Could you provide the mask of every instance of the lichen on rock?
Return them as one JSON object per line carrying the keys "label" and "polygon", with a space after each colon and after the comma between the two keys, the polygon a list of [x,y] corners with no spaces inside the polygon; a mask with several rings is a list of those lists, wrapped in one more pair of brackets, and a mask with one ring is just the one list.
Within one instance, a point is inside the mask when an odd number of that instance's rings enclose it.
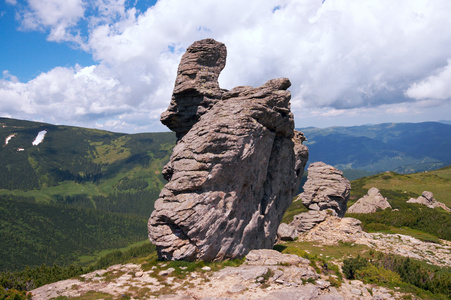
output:
{"label": "lichen on rock", "polygon": [[290,81],[286,78],[273,79],[259,87],[241,86],[228,91],[221,89],[217,83],[219,73],[225,66],[226,46],[211,39],[196,42],[190,46],[181,61],[171,103],[167,111],[162,114],[161,121],[177,133],[178,140],[170,160],[163,170],[163,175],[168,181],[155,204],[155,208],[148,222],[149,238],[157,247],[160,259],[173,260],[217,260],[242,257],[253,249],[272,248],[276,238],[277,229],[284,213],[291,203],[293,195],[298,189],[308,155],[307,147],[302,144],[303,134],[295,131],[293,115],[290,110]]}

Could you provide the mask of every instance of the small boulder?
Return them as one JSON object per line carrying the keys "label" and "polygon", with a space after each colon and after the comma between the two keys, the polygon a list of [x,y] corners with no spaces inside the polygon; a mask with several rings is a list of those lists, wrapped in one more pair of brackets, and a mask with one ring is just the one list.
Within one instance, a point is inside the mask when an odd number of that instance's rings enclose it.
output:
{"label": "small boulder", "polygon": [[378,210],[384,210],[392,207],[387,200],[387,198],[383,197],[378,189],[374,187],[372,187],[365,196],[361,198],[348,209],[348,213],[366,214],[370,213],[374,213]]}
{"label": "small boulder", "polygon": [[295,227],[291,225],[285,223],[281,223],[278,228],[277,234],[280,240],[287,241],[294,241],[294,240],[297,236],[297,231]]}
{"label": "small boulder", "polygon": [[307,212],[304,212],[295,216],[293,220],[290,224],[292,226],[298,231],[296,232],[305,232],[310,230],[318,224],[322,222],[326,219],[328,215],[326,211],[321,211],[311,210]]}

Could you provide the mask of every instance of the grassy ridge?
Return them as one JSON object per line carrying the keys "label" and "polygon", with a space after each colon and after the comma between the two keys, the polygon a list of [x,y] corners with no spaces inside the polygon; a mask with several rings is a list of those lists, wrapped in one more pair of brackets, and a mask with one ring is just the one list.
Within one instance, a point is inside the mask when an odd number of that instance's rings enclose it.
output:
{"label": "grassy ridge", "polygon": [[391,205],[393,210],[389,209],[371,214],[347,214],[346,216],[357,218],[362,221],[363,228],[367,231],[381,231],[387,233],[394,233],[407,234],[426,241],[439,242],[439,239],[451,240],[451,213],[447,212],[442,209],[432,209],[420,204],[405,203],[411,198],[417,198],[425,190],[433,192],[435,198],[439,201],[451,207],[451,165],[434,171],[424,172],[409,174],[398,174],[394,172],[387,172],[372,176],[361,178],[352,182],[351,199],[347,206],[349,206],[367,193],[368,189],[372,187],[378,188]]}
{"label": "grassy ridge", "polygon": [[424,191],[430,191],[434,194],[434,198],[438,201],[442,202],[451,207],[451,166],[432,171],[409,174],[398,174],[394,172],[387,172],[376,175],[358,179],[352,182],[351,199],[354,201],[361,197],[372,187],[376,187],[381,190],[399,191],[417,198]]}

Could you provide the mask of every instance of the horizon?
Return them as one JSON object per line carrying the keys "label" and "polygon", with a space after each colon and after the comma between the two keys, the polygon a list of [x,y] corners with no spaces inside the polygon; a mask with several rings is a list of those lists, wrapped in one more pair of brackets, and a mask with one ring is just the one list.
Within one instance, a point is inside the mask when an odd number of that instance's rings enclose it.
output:
{"label": "horizon", "polygon": [[[311,126],[303,127],[295,126],[294,129],[298,130],[314,128],[321,129],[344,127],[370,126],[374,126],[386,124],[410,124],[433,123],[438,123],[451,126],[451,119],[449,120],[430,121],[410,122],[393,122],[371,123],[361,124],[357,125],[343,126],[331,126],[323,127]],[[130,132],[113,131],[106,129],[97,128],[82,126],[51,123],[43,121],[37,121],[25,119],[20,119],[0,116],[0,119],[4,118],[14,120],[31,122],[40,123],[46,124],[54,126],[64,126],[82,128],[87,129],[91,129],[102,130],[120,134],[130,134],[153,133],[157,133],[174,132],[167,128],[163,131],[150,131],[136,132],[128,133]]]}
{"label": "horizon", "polygon": [[443,29],[451,26],[451,2],[442,0],[426,3],[422,1],[356,0],[349,1],[307,0],[235,1],[217,1],[199,0],[195,6],[184,0],[121,1],[51,0],[5,0],[0,2],[0,73],[0,116],[4,117],[129,133],[148,132],[163,132],[167,130],[159,121],[160,115],[169,105],[179,62],[187,47],[197,40],[211,37],[227,46],[228,53],[226,65],[219,79],[220,87],[228,89],[241,85],[259,86],[272,78],[286,77],[291,80],[291,106],[297,128],[316,127],[356,126],[367,124],[438,121],[448,119],[451,114],[451,90],[446,88],[451,79],[451,32]]}

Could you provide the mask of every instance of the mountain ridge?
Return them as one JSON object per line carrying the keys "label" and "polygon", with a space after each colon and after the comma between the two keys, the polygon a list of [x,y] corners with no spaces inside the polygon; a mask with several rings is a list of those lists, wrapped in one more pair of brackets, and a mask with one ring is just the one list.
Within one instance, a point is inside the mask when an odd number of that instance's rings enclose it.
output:
{"label": "mountain ridge", "polygon": [[[313,127],[303,128],[298,129],[303,132],[307,139],[305,143],[310,149],[311,154],[308,162],[323,161],[340,169],[353,169],[377,172],[392,171],[403,173],[411,173],[439,168],[451,164],[451,125],[435,122],[424,122],[420,123],[385,123],[373,125],[366,125],[343,127],[317,128]],[[334,151],[330,151],[332,146]]]}

